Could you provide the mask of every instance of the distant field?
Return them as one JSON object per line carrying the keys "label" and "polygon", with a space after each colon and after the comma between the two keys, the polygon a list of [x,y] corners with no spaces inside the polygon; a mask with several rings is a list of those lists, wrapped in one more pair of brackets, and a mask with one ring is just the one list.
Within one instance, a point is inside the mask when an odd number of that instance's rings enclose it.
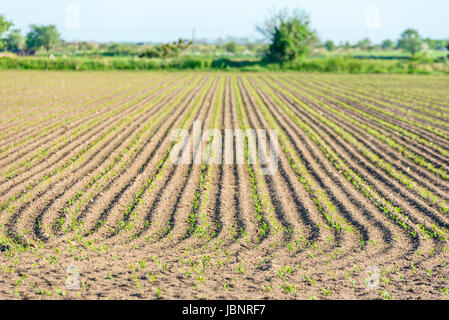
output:
{"label": "distant field", "polygon": [[270,72],[289,71],[339,73],[360,74],[449,74],[449,61],[443,61],[436,62],[432,59],[415,59],[388,57],[384,60],[377,57],[366,56],[355,58],[345,55],[337,55],[331,56],[323,55],[281,63],[268,63],[260,59],[215,58],[215,59],[198,56],[183,56],[179,58],[166,59],[152,58],[124,57],[36,57],[0,56],[0,70],[32,70],[55,71],[149,71],[220,71],[235,72],[239,71],[252,72]]}
{"label": "distant field", "polygon": [[[410,58],[412,53],[396,50],[371,50],[373,51],[365,50],[352,50],[342,51],[337,49],[337,50],[325,52],[325,56],[337,56],[341,55],[362,56],[390,57],[394,57],[403,58],[405,57]],[[430,58],[435,58],[444,57],[448,55],[448,51],[429,50],[424,53]]]}
{"label": "distant field", "polygon": [[[449,297],[448,243],[449,209],[449,78],[444,76],[404,75],[346,75],[297,73],[115,72],[79,72],[0,71],[0,295],[2,299],[25,298],[137,299],[314,299],[444,299]],[[185,129],[193,135],[194,120],[200,120],[201,129],[277,129],[278,139],[269,136],[268,143],[279,146],[279,161],[273,175],[263,175],[261,162],[237,164],[174,163],[170,156],[178,142],[171,138],[174,129]],[[250,147],[246,141],[243,151],[246,159]]]}

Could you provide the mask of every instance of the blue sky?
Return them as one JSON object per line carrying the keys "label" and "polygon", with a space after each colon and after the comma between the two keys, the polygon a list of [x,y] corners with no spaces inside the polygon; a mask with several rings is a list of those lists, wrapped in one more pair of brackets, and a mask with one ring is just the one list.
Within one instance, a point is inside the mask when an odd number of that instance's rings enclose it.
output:
{"label": "blue sky", "polygon": [[[37,1],[25,0],[3,1],[0,7],[0,12],[13,21],[17,27],[26,32],[29,24],[55,24],[65,40],[123,41],[170,41],[180,37],[191,38],[193,27],[197,38],[207,38],[212,39],[229,36],[244,37],[255,39],[260,37],[255,28],[275,8],[302,8],[310,14],[313,26],[322,40],[331,39],[335,41],[347,40],[353,42],[368,36],[375,43],[387,38],[397,39],[402,31],[409,27],[417,28],[423,37],[449,38],[449,1],[445,0],[279,0],[228,0],[224,1],[210,0],[62,0],[41,0]],[[374,29],[367,29],[367,19],[374,19]],[[76,19],[76,11],[66,11],[72,6],[79,9],[79,20]]]}

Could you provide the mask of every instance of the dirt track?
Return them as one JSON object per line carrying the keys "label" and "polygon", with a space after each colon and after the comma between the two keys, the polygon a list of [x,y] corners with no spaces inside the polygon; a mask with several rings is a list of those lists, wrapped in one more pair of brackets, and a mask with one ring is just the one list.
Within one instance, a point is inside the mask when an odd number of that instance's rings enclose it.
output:
{"label": "dirt track", "polygon": [[[155,299],[445,299],[449,297],[449,242],[449,78],[436,76],[334,75],[286,73],[175,73],[89,72],[85,73],[2,71],[0,79],[0,265],[0,299]],[[173,129],[186,129],[191,135],[195,120],[200,120],[202,129],[277,129],[279,134],[279,162],[274,175],[261,175],[261,164],[174,164],[169,157],[176,143],[170,140]],[[75,280],[76,289],[66,285],[67,278]]]}

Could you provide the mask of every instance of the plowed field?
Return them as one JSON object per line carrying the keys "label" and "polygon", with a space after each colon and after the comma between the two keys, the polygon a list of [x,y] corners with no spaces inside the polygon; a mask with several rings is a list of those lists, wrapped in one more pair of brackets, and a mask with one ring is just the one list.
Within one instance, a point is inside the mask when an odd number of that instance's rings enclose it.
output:
{"label": "plowed field", "polygon": [[[51,72],[1,71],[0,81],[0,299],[140,299],[444,299],[449,297],[449,77],[439,76],[401,75],[346,75],[287,73]],[[176,163],[169,157],[176,143],[171,137],[175,129],[193,130],[195,120],[200,122],[203,133],[206,129],[276,129],[278,133],[279,159],[274,175],[263,175],[259,162],[239,164]]]}

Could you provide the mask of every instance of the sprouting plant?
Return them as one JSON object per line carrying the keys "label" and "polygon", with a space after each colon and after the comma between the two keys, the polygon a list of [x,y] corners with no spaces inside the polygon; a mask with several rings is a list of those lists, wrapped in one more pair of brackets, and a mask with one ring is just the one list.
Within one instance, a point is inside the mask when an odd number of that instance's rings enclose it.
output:
{"label": "sprouting plant", "polygon": [[326,296],[330,296],[332,293],[332,291],[325,288],[321,288],[322,291],[323,289],[323,291]]}
{"label": "sprouting plant", "polygon": [[305,274],[303,274],[303,278],[305,281],[309,281],[312,285],[315,285],[317,283],[316,280],[315,280],[311,277],[310,277]]}
{"label": "sprouting plant", "polygon": [[56,295],[61,296],[65,296],[66,294],[65,290],[62,290],[58,288],[55,288],[55,291]]}
{"label": "sprouting plant", "polygon": [[263,290],[268,294],[270,292],[271,288],[272,287],[268,284],[266,285],[261,285]]}
{"label": "sprouting plant", "polygon": [[143,269],[141,270],[145,270],[146,266],[146,260],[143,259],[143,260],[138,261],[139,266]]}
{"label": "sprouting plant", "polygon": [[292,285],[288,283],[287,283],[281,286],[282,291],[283,289],[285,293],[291,293],[293,290],[293,285]]}
{"label": "sprouting plant", "polygon": [[282,266],[277,272],[277,273],[279,276],[279,277],[283,278],[288,274],[289,274],[293,272],[293,270],[290,266],[286,265],[287,266]]}
{"label": "sprouting plant", "polygon": [[156,292],[157,293],[157,297],[161,297],[162,293],[161,289],[159,288],[153,288]]}
{"label": "sprouting plant", "polygon": [[353,287],[356,283],[356,282],[353,278],[349,277],[348,279],[350,282]]}
{"label": "sprouting plant", "polygon": [[381,290],[382,295],[384,300],[391,300],[392,298],[390,294],[387,290]]}

